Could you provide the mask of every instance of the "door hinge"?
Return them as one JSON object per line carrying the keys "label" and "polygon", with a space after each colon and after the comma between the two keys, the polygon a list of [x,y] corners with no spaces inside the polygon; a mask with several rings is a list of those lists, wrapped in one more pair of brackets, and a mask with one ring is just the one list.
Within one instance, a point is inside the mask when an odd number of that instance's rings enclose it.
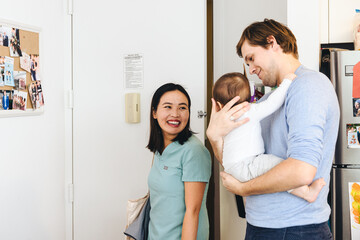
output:
{"label": "door hinge", "polygon": [[73,15],[73,0],[67,0],[68,14],[69,15]]}
{"label": "door hinge", "polygon": [[72,183],[68,184],[68,199],[69,203],[73,203],[74,199],[74,188]]}

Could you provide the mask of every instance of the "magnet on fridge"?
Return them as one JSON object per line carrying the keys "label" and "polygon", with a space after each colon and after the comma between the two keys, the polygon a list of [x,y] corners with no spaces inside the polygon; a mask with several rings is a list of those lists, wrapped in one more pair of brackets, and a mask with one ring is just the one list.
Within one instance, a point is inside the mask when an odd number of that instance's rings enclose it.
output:
{"label": "magnet on fridge", "polygon": [[138,93],[129,93],[125,94],[125,119],[127,123],[139,123],[140,121],[140,94]]}
{"label": "magnet on fridge", "polygon": [[356,124],[358,123],[354,124],[346,124],[346,128],[347,144],[347,148],[360,148],[360,124]]}
{"label": "magnet on fridge", "polygon": [[353,98],[353,107],[352,105],[353,111],[353,117],[360,117],[360,98]]}
{"label": "magnet on fridge", "polygon": [[353,94],[352,92],[353,98],[360,98],[360,62],[358,62],[353,68]]}

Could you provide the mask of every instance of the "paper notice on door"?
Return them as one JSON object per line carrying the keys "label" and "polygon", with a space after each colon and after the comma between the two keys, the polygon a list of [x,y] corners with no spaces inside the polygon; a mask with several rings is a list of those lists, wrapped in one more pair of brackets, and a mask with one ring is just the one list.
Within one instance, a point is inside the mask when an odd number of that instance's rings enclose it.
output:
{"label": "paper notice on door", "polygon": [[128,54],[124,56],[124,70],[125,88],[130,89],[136,89],[143,88],[143,67],[144,69],[143,55],[141,54]]}
{"label": "paper notice on door", "polygon": [[353,98],[360,98],[360,62],[358,62],[353,68]]}
{"label": "paper notice on door", "polygon": [[351,239],[360,239],[360,182],[349,182],[349,204],[351,231]]}

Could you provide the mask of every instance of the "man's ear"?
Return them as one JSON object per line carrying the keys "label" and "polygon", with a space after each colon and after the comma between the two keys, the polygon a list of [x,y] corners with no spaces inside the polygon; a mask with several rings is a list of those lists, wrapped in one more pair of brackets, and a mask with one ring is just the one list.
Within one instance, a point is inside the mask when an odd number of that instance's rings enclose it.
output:
{"label": "man's ear", "polygon": [[271,35],[267,37],[267,41],[269,44],[269,48],[274,48],[272,49],[276,50],[280,47],[277,42],[276,38],[272,35]]}
{"label": "man's ear", "polygon": [[271,44],[272,43],[277,40],[275,38],[273,35],[269,35],[267,38],[267,43]]}

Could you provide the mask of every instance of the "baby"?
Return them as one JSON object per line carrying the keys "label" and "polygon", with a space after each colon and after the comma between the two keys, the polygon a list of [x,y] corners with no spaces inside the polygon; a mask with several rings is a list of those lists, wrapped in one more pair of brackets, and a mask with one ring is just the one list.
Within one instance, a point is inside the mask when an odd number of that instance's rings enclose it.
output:
{"label": "baby", "polygon": [[[288,74],[279,86],[266,100],[259,103],[251,103],[249,111],[236,121],[244,118],[249,117],[249,122],[233,130],[224,138],[223,157],[223,166],[226,172],[230,174],[242,182],[246,182],[263,174],[284,160],[276,156],[269,154],[264,154],[264,143],[262,138],[260,121],[266,117],[273,113],[281,107],[285,100],[287,91],[296,76],[295,74]],[[245,101],[250,102],[251,95],[250,90],[249,81],[243,74],[234,72],[226,74],[219,78],[216,82],[213,88],[213,96],[220,110],[225,104],[236,96],[240,96],[240,100],[235,105]],[[326,184],[323,178],[319,178],[313,182],[310,186],[303,186],[287,192],[304,199],[309,202],[314,202],[322,188]]]}

